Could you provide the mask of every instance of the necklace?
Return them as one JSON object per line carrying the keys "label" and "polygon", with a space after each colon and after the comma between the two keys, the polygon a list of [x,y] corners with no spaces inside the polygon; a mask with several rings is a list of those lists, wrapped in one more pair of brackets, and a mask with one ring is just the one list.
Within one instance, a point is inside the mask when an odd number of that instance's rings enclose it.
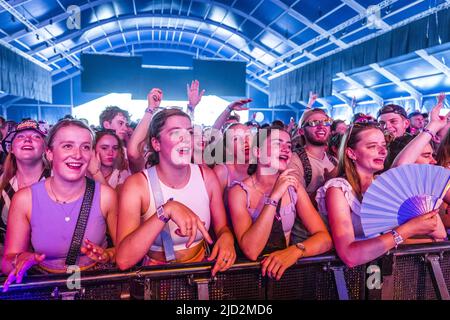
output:
{"label": "necklace", "polygon": [[262,190],[258,188],[256,184],[254,179],[254,175],[251,175],[252,184],[255,190],[262,194],[262,195],[266,196],[267,194],[267,193],[262,191]]}
{"label": "necklace", "polygon": [[77,206],[77,202],[73,203],[71,207],[67,212],[65,208],[65,207],[68,203],[68,202],[74,198],[80,193],[78,191],[76,195],[70,197],[67,199],[63,201],[58,199],[55,192],[54,192],[52,184],[52,179],[49,180],[50,189],[57,203],[64,214],[64,218],[65,222],[69,222],[71,219],[72,212],[73,212],[75,207]]}
{"label": "necklace", "polygon": [[64,204],[66,204],[71,200],[77,197],[79,193],[79,191],[75,192],[77,193],[64,200],[59,200],[55,192],[54,191],[52,184],[53,179],[50,179],[49,181],[50,189],[57,203]]}

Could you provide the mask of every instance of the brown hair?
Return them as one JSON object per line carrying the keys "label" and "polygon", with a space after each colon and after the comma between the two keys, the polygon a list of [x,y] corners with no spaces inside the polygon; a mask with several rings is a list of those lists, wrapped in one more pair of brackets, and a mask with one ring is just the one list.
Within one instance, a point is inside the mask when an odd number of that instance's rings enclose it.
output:
{"label": "brown hair", "polygon": [[14,177],[17,171],[17,165],[15,155],[11,153],[9,153],[6,158],[3,167],[3,172],[1,176],[0,183],[0,194],[2,193],[6,186],[8,184],[12,177]]}
{"label": "brown hair", "polygon": [[127,120],[128,121],[130,120],[130,116],[127,110],[122,109],[116,106],[107,106],[102,112],[99,117],[100,127],[104,128],[103,127],[104,120],[105,121],[111,122],[117,114],[121,113]]}
{"label": "brown hair", "polygon": [[127,162],[125,159],[123,144],[122,140],[118,137],[114,130],[107,130],[109,129],[105,130],[99,131],[95,133],[95,137],[94,148],[98,145],[97,144],[103,137],[108,135],[113,137],[117,140],[118,146],[118,157],[119,157],[117,162],[118,164],[118,168],[120,171],[128,169]]}
{"label": "brown hair", "polygon": [[447,165],[450,160],[450,130],[448,130],[444,138],[441,142],[438,148],[436,156],[436,160],[438,165],[445,167],[447,167]]}
{"label": "brown hair", "polygon": [[52,149],[53,142],[56,135],[59,130],[64,127],[73,126],[88,130],[91,136],[92,142],[94,142],[94,134],[90,127],[85,123],[82,121],[75,119],[65,119],[61,120],[52,127],[49,133],[46,138],[46,144],[47,148]]}
{"label": "brown hair", "polygon": [[376,124],[365,123],[363,124],[357,123],[351,125],[347,130],[342,139],[338,153],[339,157],[338,170],[338,177],[344,177],[349,182],[357,197],[361,201],[362,199],[361,182],[354,163],[348,156],[346,152],[347,148],[355,148],[357,143],[361,140],[361,134],[366,131],[373,129],[377,129],[384,133]]}
{"label": "brown hair", "polygon": [[[268,126],[270,127],[260,128],[254,138],[254,143],[251,145],[254,147],[260,148],[262,145],[268,138],[272,133],[272,131],[276,130],[283,131],[289,134],[285,129],[284,127],[276,126]],[[257,168],[257,163],[251,163],[248,168],[247,172],[249,176],[253,175],[256,172]],[[260,134],[263,130],[267,133],[265,134]]]}
{"label": "brown hair", "polygon": [[152,138],[157,138],[155,139],[160,140],[160,134],[163,128],[166,123],[167,119],[173,116],[182,116],[190,119],[189,115],[177,108],[170,108],[168,109],[164,109],[156,113],[153,117],[149,126],[148,134],[149,140],[150,155],[149,155],[147,163],[148,165],[153,166],[159,163],[159,153],[154,150],[151,141]]}

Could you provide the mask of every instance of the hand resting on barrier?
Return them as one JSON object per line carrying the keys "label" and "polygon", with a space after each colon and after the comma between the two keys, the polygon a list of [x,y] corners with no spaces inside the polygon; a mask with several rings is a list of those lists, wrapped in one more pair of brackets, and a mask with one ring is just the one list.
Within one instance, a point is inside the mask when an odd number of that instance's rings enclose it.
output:
{"label": "hand resting on barrier", "polygon": [[22,252],[22,253],[10,255],[10,257],[13,256],[12,261],[13,269],[9,274],[4,284],[3,291],[4,293],[8,290],[10,285],[14,282],[21,283],[23,278],[27,271],[35,265],[43,262],[45,258],[45,254],[40,254],[28,252]]}

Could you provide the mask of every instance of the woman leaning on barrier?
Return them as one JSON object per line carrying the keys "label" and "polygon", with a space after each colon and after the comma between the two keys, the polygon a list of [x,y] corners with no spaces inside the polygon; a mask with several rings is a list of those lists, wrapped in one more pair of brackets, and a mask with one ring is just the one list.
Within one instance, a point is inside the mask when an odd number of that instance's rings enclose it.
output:
{"label": "woman leaning on barrier", "polygon": [[47,138],[47,146],[46,155],[51,164],[53,176],[17,192],[14,196],[11,204],[8,221],[5,249],[5,256],[2,267],[3,272],[9,275],[5,283],[5,291],[13,281],[20,282],[28,269],[37,264],[42,272],[65,273],[68,266],[77,266],[82,270],[92,268],[99,263],[103,264],[113,259],[114,249],[106,249],[106,233],[107,227],[114,242],[115,241],[117,202],[115,191],[110,187],[86,178],[86,171],[93,153],[93,134],[89,127],[79,120],[62,120],[52,128]]}
{"label": "woman leaning on barrier", "polygon": [[[319,189],[316,198],[320,212],[328,218],[334,245],[339,256],[345,264],[351,267],[363,264],[378,258],[389,250],[397,246],[399,242],[409,239],[409,243],[429,242],[443,239],[447,236],[441,220],[437,214],[437,210],[417,217],[396,228],[391,232],[370,239],[366,238],[363,232],[359,215],[362,197],[375,178],[376,173],[382,171],[387,154],[386,139],[378,123],[368,123],[355,123],[349,128],[344,136],[339,153],[340,160],[338,177],[327,181],[323,187]],[[410,239],[415,236],[428,236],[428,239]]]}
{"label": "woman leaning on barrier", "polygon": [[[256,260],[260,254],[268,254],[262,262],[262,273],[272,278],[280,279],[286,269],[294,264],[302,257],[318,255],[331,249],[332,245],[331,238],[324,223],[312,204],[305,190],[294,177],[290,175],[292,170],[285,170],[292,156],[290,135],[283,128],[275,127],[269,127],[258,132],[256,145],[252,151],[257,160],[257,165],[252,164],[249,168],[249,177],[240,182],[235,182],[228,194],[228,199],[233,227],[241,249],[249,259]],[[289,236],[297,214],[312,235],[302,243],[289,244]]]}
{"label": "woman leaning on barrier", "polygon": [[179,109],[166,109],[155,113],[150,124],[149,132],[152,155],[149,159],[151,167],[129,177],[124,184],[120,197],[119,205],[117,263],[120,269],[128,269],[143,260],[144,265],[154,265],[175,262],[183,263],[204,261],[206,257],[207,242],[213,243],[207,231],[212,224],[217,239],[208,260],[218,259],[211,273],[227,270],[234,262],[236,257],[232,234],[227,225],[225,212],[218,181],[213,171],[207,167],[203,167],[191,163],[193,134],[191,121],[188,115]]}
{"label": "woman leaning on barrier", "polygon": [[0,202],[0,210],[1,214],[0,221],[0,266],[3,256],[7,222],[9,209],[13,195],[20,189],[27,187],[38,181],[43,180],[50,176],[50,170],[44,161],[43,156],[45,149],[45,137],[48,131],[45,125],[33,120],[24,120],[17,125],[14,129],[7,134],[2,142],[4,150],[8,152],[4,166],[4,171],[0,179],[0,191],[1,195]]}

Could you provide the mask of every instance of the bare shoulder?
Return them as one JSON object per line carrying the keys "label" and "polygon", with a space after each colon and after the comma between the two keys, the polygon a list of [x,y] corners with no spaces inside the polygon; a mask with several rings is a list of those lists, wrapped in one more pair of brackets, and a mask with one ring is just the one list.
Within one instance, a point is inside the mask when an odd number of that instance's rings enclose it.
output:
{"label": "bare shoulder", "polygon": [[214,182],[214,181],[218,182],[218,177],[216,172],[215,174],[215,168],[214,170],[205,165],[199,165],[199,168],[202,170],[204,178],[206,182]]}
{"label": "bare shoulder", "polygon": [[100,184],[100,186],[101,198],[109,201],[111,199],[116,197],[117,195],[116,190],[109,186],[110,185]]}
{"label": "bare shoulder", "polygon": [[218,164],[214,166],[213,170],[219,179],[225,179],[227,174],[227,169],[226,169],[224,164]]}
{"label": "bare shoulder", "polygon": [[28,204],[32,205],[31,204],[32,200],[32,194],[31,187],[26,187],[22,189],[21,189],[16,192],[15,193],[12,200],[15,202],[16,202],[27,205]]}
{"label": "bare shoulder", "polygon": [[126,179],[123,185],[122,189],[122,193],[124,192],[128,192],[132,191],[133,192],[141,190],[141,192],[147,183],[147,180],[143,172],[139,172],[131,175]]}
{"label": "bare shoulder", "polygon": [[18,215],[15,217],[21,216],[25,216],[29,219],[31,218],[32,200],[32,192],[30,187],[26,187],[26,188],[21,189],[14,194],[9,211],[9,216],[16,215]]}

